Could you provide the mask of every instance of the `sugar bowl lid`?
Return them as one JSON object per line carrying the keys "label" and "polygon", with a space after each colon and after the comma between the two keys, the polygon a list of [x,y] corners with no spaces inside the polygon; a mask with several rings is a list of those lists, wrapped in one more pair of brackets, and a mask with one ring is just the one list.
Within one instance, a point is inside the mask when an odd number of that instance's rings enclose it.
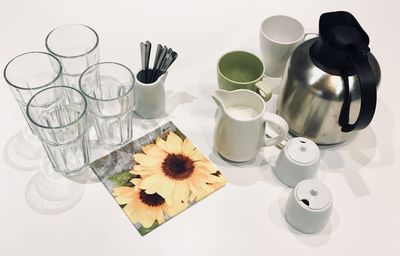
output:
{"label": "sugar bowl lid", "polygon": [[325,185],[318,181],[314,179],[308,179],[300,182],[295,188],[295,193],[296,199],[304,204],[303,206],[308,209],[317,211],[324,210],[332,204],[332,196],[329,190]]}
{"label": "sugar bowl lid", "polygon": [[295,137],[297,138],[293,138],[287,142],[284,149],[287,156],[290,160],[297,163],[297,164],[301,164],[305,165],[312,164],[319,160],[320,154],[319,148],[318,147],[314,142],[309,139],[301,137]]}

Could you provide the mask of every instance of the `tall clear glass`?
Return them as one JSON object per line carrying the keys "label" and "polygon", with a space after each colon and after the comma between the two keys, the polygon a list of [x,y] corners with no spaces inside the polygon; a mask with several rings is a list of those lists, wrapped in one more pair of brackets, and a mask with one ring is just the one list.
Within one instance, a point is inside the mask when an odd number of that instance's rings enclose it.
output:
{"label": "tall clear glass", "polygon": [[4,78],[18,103],[21,110],[26,120],[27,120],[26,113],[26,108],[27,104],[32,97],[34,95],[38,92],[47,87],[61,85],[62,83],[62,67],[60,61],[48,53],[44,52],[27,52],[13,58],[6,66],[4,70]]}
{"label": "tall clear glass", "polygon": [[[26,52],[15,57],[5,66],[3,74],[7,84],[18,104],[26,121],[28,121],[26,114],[26,105],[34,94],[45,88],[62,84],[62,67],[60,61],[48,53],[44,52]],[[7,153],[13,166],[19,170],[34,171],[39,165],[44,153],[40,142],[36,136],[32,133],[32,129],[25,126],[13,136],[12,142],[7,149]]]}
{"label": "tall clear glass", "polygon": [[34,132],[41,141],[52,165],[55,171],[67,176],[81,174],[90,161],[89,156],[90,155],[87,110],[87,103],[85,98],[79,90],[65,86],[56,86],[47,88],[39,92],[32,97],[28,103],[26,111],[28,119]]}
{"label": "tall clear glass", "polygon": [[134,91],[135,77],[131,70],[122,64],[111,62],[102,62],[89,67],[82,75],[79,81],[79,86],[80,90],[85,96],[88,102],[90,112],[97,134],[99,140],[102,144],[110,146],[122,145],[131,140],[133,134],[132,129],[132,120],[134,108]]}
{"label": "tall clear glass", "polygon": [[98,63],[100,58],[99,47],[99,38],[97,33],[91,28],[85,25],[79,24],[65,24],[54,29],[46,36],[45,44],[48,51],[59,59],[62,62],[65,85],[78,89],[78,83],[80,75],[90,66]]}

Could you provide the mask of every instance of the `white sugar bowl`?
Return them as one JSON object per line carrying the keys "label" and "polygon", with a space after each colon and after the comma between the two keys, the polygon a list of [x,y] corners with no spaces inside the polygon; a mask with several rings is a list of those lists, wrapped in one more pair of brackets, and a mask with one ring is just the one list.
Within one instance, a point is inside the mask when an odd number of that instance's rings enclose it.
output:
{"label": "white sugar bowl", "polygon": [[275,165],[272,169],[278,179],[283,183],[290,187],[296,186],[296,184],[305,179],[310,179],[314,178],[319,167],[320,153],[318,146],[314,142],[309,139],[301,137],[297,137],[289,140],[281,151],[279,155],[278,159]]}
{"label": "white sugar bowl", "polygon": [[325,227],[329,220],[332,209],[332,197],[330,191],[325,185],[318,181],[313,179],[308,179],[300,182],[292,191],[287,201],[285,211],[285,217],[288,223],[295,229],[304,233],[315,233],[320,231]]}

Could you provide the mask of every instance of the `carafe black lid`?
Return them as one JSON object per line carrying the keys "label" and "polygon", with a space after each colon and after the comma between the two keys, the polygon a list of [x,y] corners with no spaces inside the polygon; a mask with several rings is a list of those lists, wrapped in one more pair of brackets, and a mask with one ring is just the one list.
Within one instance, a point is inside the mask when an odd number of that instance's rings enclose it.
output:
{"label": "carafe black lid", "polygon": [[317,66],[329,73],[339,75],[352,75],[356,72],[354,65],[348,56],[352,54],[352,52],[357,51],[363,54],[367,54],[370,50],[368,46],[369,42],[369,37],[352,14],[344,11],[338,11],[321,14],[319,22],[319,37],[316,43],[312,47],[310,52],[311,58]]}

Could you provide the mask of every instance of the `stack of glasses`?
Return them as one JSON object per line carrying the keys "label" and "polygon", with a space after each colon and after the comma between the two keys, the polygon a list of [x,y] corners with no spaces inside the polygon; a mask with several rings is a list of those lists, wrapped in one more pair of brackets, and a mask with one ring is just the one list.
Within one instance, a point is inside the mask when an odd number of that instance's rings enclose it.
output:
{"label": "stack of glasses", "polygon": [[4,69],[4,76],[27,121],[32,132],[42,143],[54,170],[64,175],[79,175],[84,171],[90,162],[89,128],[93,122],[99,141],[106,146],[123,145],[132,138],[132,119],[134,108],[134,92],[135,76],[126,66],[111,62],[99,63],[99,39],[97,33],[90,27],[78,24],[71,24],[58,27],[51,31],[46,38],[46,47],[49,53],[43,52],[30,52],[19,55],[11,60]]}

